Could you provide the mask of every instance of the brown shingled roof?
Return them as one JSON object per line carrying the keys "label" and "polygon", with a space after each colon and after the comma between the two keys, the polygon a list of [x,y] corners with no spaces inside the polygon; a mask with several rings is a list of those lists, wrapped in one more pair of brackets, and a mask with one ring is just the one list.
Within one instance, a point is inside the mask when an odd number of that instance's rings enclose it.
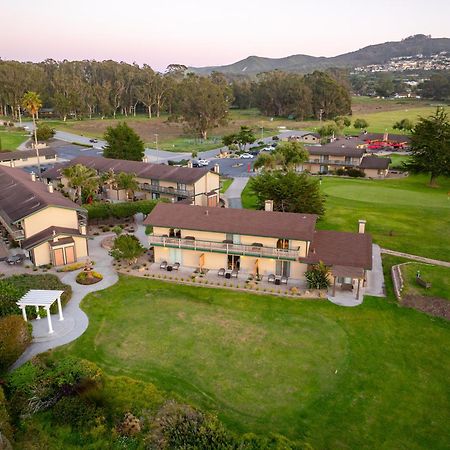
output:
{"label": "brown shingled roof", "polygon": [[372,155],[370,156],[365,156],[362,160],[360,164],[360,168],[363,169],[383,169],[383,170],[388,168],[390,163],[391,163],[391,159],[389,158],[383,158]]}
{"label": "brown shingled roof", "polygon": [[99,157],[84,156],[80,156],[67,163],[61,164],[45,172],[45,177],[49,179],[54,179],[61,178],[61,169],[78,164],[90,167],[102,173],[112,170],[117,173],[123,172],[128,173],[134,173],[137,177],[158,180],[163,180],[191,184],[197,181],[205,175],[211,169],[205,168],[194,168],[178,167],[161,164],[148,163],[139,161],[132,161]]}
{"label": "brown shingled roof", "polygon": [[2,166],[0,164],[0,213],[9,223],[13,223],[49,206],[55,206],[86,211],[56,191],[52,193],[48,192],[47,185],[39,181],[32,182],[30,175],[20,169]]}
{"label": "brown shingled roof", "polygon": [[[54,237],[62,235],[75,236],[85,236],[80,233],[78,229],[67,228],[63,227],[52,226],[45,229],[27,239],[23,240],[21,245],[23,249],[29,250],[44,242],[54,238]],[[60,238],[59,243],[63,245],[64,240]]]}
{"label": "brown shingled roof", "polygon": [[212,207],[207,207],[165,203],[158,203],[143,223],[155,226],[166,227],[244,235],[282,238],[312,241],[317,215],[308,214],[286,213]]}
{"label": "brown shingled roof", "polygon": [[302,262],[313,264],[317,263],[321,261],[330,266],[336,265],[362,268],[368,270],[372,270],[372,238],[370,234],[364,233],[354,233],[331,231],[319,230],[314,232],[314,237],[311,244],[308,255]]}
{"label": "brown shingled roof", "polygon": [[[25,158],[36,157],[36,150],[18,150],[20,151],[4,152],[0,152],[0,161],[7,161],[24,159]],[[40,157],[56,157],[56,152],[54,149],[46,148],[44,149],[40,149],[39,152]]]}
{"label": "brown shingled roof", "polygon": [[335,143],[332,143],[321,146],[307,146],[306,149],[310,155],[320,155],[341,156],[345,156],[361,158],[365,151],[366,150],[357,148],[354,146],[348,146],[344,144],[335,145]]}

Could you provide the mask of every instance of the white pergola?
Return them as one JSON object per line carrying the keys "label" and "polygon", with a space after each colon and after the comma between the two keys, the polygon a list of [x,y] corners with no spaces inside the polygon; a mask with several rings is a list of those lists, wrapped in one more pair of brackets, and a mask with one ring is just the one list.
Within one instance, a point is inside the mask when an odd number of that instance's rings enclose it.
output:
{"label": "white pergola", "polygon": [[31,306],[36,308],[37,318],[39,321],[41,318],[39,314],[39,307],[44,307],[46,311],[47,315],[49,334],[54,332],[51,319],[50,308],[55,301],[57,301],[59,314],[59,320],[63,322],[64,318],[62,312],[61,299],[61,295],[65,292],[61,290],[30,290],[16,303],[22,311],[24,320],[27,321],[26,306]]}

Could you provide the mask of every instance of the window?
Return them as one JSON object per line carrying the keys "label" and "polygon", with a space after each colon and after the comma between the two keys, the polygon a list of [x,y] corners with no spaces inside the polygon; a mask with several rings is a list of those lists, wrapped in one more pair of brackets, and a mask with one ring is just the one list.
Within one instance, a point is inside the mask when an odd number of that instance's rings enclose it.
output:
{"label": "window", "polygon": [[187,187],[185,183],[177,183],[177,189],[179,190],[183,190],[183,191],[187,190]]}
{"label": "window", "polygon": [[151,183],[151,185],[154,186],[159,186],[159,180],[153,180],[152,178]]}
{"label": "window", "polygon": [[289,249],[289,240],[287,239],[278,239],[277,244],[277,249]]}
{"label": "window", "polygon": [[240,256],[236,255],[228,255],[227,263],[227,267],[229,270],[233,270],[234,269],[239,270],[240,268]]}
{"label": "window", "polygon": [[155,200],[160,198],[160,194],[158,193],[152,193],[152,199]]}

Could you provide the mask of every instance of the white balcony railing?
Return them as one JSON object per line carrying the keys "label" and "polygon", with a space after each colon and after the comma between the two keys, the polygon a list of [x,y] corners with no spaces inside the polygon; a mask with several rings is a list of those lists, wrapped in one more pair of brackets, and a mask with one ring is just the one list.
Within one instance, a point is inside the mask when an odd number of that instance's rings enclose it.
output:
{"label": "white balcony railing", "polygon": [[281,249],[269,247],[265,247],[256,245],[247,245],[230,243],[178,238],[174,237],[158,236],[149,236],[149,241],[150,245],[174,248],[203,251],[231,254],[246,256],[251,256],[271,258],[283,260],[298,260],[300,251],[292,249]]}

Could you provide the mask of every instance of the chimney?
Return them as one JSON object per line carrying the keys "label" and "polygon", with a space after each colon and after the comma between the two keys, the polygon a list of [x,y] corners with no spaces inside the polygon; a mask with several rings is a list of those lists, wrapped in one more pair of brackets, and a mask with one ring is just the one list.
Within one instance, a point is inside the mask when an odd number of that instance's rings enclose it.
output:
{"label": "chimney", "polygon": [[188,169],[189,168],[193,168],[192,162],[190,159],[187,164]]}
{"label": "chimney", "polygon": [[52,184],[48,184],[47,187],[49,193],[53,193],[54,191],[53,185]]}
{"label": "chimney", "polygon": [[265,203],[265,211],[273,211],[273,200],[266,200]]}
{"label": "chimney", "polygon": [[36,180],[36,174],[33,172],[31,172],[31,181],[35,182]]}
{"label": "chimney", "polygon": [[86,235],[86,225],[80,225],[79,228],[79,230],[82,235]]}
{"label": "chimney", "polygon": [[147,156],[145,155],[144,154],[143,161],[143,162],[148,163],[149,161]]}
{"label": "chimney", "polygon": [[218,174],[220,173],[220,168],[219,164],[214,164],[214,172]]}
{"label": "chimney", "polygon": [[209,211],[207,209],[205,212],[206,217],[207,216],[209,215]]}
{"label": "chimney", "polygon": [[365,233],[366,220],[360,219],[358,222],[358,233],[363,234]]}

